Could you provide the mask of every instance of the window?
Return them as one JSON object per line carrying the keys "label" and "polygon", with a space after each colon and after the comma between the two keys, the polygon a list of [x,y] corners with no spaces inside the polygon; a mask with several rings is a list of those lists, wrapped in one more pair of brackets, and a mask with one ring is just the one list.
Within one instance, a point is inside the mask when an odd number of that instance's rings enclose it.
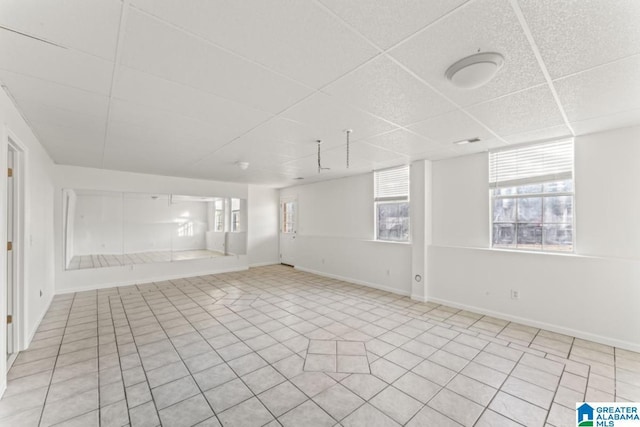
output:
{"label": "window", "polygon": [[374,197],[376,224],[376,240],[393,241],[400,241],[405,242],[409,241],[409,165],[397,168],[389,169],[374,172]]}
{"label": "window", "polygon": [[560,141],[491,152],[489,156],[490,189],[492,226],[492,247],[499,248],[551,251],[573,251],[574,244],[573,231],[574,186],[573,181],[573,163],[574,156],[573,141]]}
{"label": "window", "polygon": [[231,200],[231,231],[236,232],[240,230],[240,200],[235,198]]}
{"label": "window", "polygon": [[295,219],[296,211],[295,213],[296,205],[296,201],[287,201],[282,203],[282,223],[281,221],[282,229],[282,233],[295,233]]}
{"label": "window", "polygon": [[220,199],[215,201],[215,206],[214,227],[214,231],[219,232],[224,232],[224,201]]}

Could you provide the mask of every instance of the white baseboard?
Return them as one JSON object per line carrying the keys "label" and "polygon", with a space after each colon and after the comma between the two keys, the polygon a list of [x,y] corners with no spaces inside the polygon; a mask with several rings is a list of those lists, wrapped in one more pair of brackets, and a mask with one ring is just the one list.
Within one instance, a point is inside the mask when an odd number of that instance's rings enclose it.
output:
{"label": "white baseboard", "polygon": [[424,296],[423,295],[411,294],[410,298],[415,301],[422,302],[427,302],[427,298]]}
{"label": "white baseboard", "polygon": [[587,332],[526,318],[511,315],[501,312],[490,310],[475,306],[463,304],[443,299],[430,297],[427,296],[427,301],[477,313],[486,315],[518,323],[525,325],[579,338],[635,352],[640,352],[640,345],[635,343],[616,339]]}
{"label": "white baseboard", "polygon": [[321,276],[344,281],[376,289],[385,291],[399,295],[405,296],[409,296],[411,292],[397,289],[378,284],[360,280],[353,278],[342,276],[315,270],[306,268],[306,267],[295,266],[294,268],[301,271]]}
{"label": "white baseboard", "polygon": [[60,295],[70,293],[94,290],[123,286],[129,286],[144,283],[164,281],[184,278],[208,275],[242,271],[246,271],[249,267],[231,267],[233,268],[220,269],[178,274],[151,277],[140,279],[112,282],[72,288],[58,289],[55,291],[55,295]]}
{"label": "white baseboard", "polygon": [[26,342],[20,343],[20,351],[27,350],[30,345],[36,333],[38,328],[49,309],[53,301],[54,295],[52,294],[49,299],[44,310],[43,310],[33,328],[33,330],[29,332],[26,338]]}
{"label": "white baseboard", "polygon": [[275,265],[280,263],[278,262],[261,262],[259,263],[255,263],[249,264],[249,267],[252,268],[266,266]]}

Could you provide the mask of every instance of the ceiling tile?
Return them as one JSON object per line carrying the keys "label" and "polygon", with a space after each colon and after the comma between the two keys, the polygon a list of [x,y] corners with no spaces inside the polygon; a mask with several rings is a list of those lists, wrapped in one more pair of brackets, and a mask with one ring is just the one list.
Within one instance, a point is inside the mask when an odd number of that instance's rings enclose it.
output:
{"label": "ceiling tile", "polygon": [[410,132],[403,129],[399,129],[388,133],[365,139],[364,142],[390,151],[408,156],[424,153],[430,151],[435,151],[443,148],[440,144]]}
{"label": "ceiling tile", "polygon": [[75,148],[71,148],[59,149],[55,148],[48,151],[55,163],[73,166],[78,166],[90,168],[102,168],[102,150],[95,150],[91,151]]}
{"label": "ceiling tile", "polygon": [[311,1],[276,0],[252,2],[244,2],[235,0],[178,2],[171,0],[134,0],[134,5],[182,28],[186,29],[235,52],[305,84],[318,88],[342,75],[377,54],[377,50],[318,5]]}
{"label": "ceiling tile", "polygon": [[288,176],[276,170],[263,170],[251,164],[247,170],[241,170],[237,165],[229,163],[223,162],[216,158],[211,157],[190,166],[182,176],[193,178],[238,182],[274,186],[280,187],[292,184],[292,176]]}
{"label": "ceiling tile", "polygon": [[315,142],[318,137],[318,130],[310,125],[281,117],[275,117],[258,126],[242,136],[242,139],[255,142],[256,144],[260,144],[264,141],[283,142],[292,143],[301,146],[309,146],[313,150],[315,146]]}
{"label": "ceiling tile", "polygon": [[577,72],[640,52],[640,2],[636,0],[617,0],[613,1],[595,0],[565,1],[547,0],[518,0],[526,21],[551,76],[555,78]]}
{"label": "ceiling tile", "polygon": [[551,92],[547,85],[542,85],[470,107],[466,110],[499,135],[507,135],[556,126],[564,123],[563,119]]}
{"label": "ceiling tile", "polygon": [[278,142],[269,140],[261,141],[256,141],[252,139],[240,138],[225,146],[216,151],[209,157],[213,157],[217,160],[226,164],[235,164],[240,161],[245,161],[250,163],[252,167],[267,168],[271,165],[283,163],[299,157],[307,156],[313,153],[313,147],[307,147],[306,153],[296,153],[296,144],[285,142]]}
{"label": "ceiling tile", "polygon": [[143,105],[177,115],[185,116],[231,130],[236,134],[240,134],[248,130],[271,117],[269,113],[254,109],[200,90],[128,68],[122,66],[113,93],[114,98],[137,104]]}
{"label": "ceiling tile", "polygon": [[456,110],[426,120],[411,126],[410,129],[424,136],[441,144],[449,145],[457,141],[474,138],[478,138],[485,140],[494,137],[487,129],[471,118],[463,110]]}
{"label": "ceiling tile", "polygon": [[347,139],[344,130],[349,129],[353,130],[351,137],[354,141],[372,136],[398,128],[388,122],[379,119],[369,114],[347,106],[330,96],[320,93],[316,93],[283,113],[282,117],[297,121],[314,127],[317,133],[311,140],[321,139],[329,146],[342,143]]}
{"label": "ceiling tile", "polygon": [[113,61],[115,56],[122,4],[121,0],[110,0],[92,1],[80,0],[50,1],[30,0],[0,1],[0,25],[33,36],[67,47],[75,49]]}
{"label": "ceiling tile", "polygon": [[640,108],[640,55],[638,55],[557,80],[553,83],[558,93],[561,102],[570,122],[583,120],[633,109]]}
{"label": "ceiling tile", "polygon": [[582,135],[614,129],[640,125],[640,109],[635,109],[599,117],[570,123],[576,135]]}
{"label": "ceiling tile", "polygon": [[[17,101],[20,108],[30,122],[36,122],[42,125],[47,125],[52,126],[60,131],[55,136],[60,139],[65,139],[64,130],[71,132],[76,131],[89,131],[85,144],[103,144],[106,124],[105,118],[84,113],[46,105],[42,104],[36,100],[30,99],[22,99],[18,98]],[[41,135],[43,145],[47,147],[51,142],[45,135]]]}
{"label": "ceiling tile", "polygon": [[103,148],[104,134],[104,128],[97,127],[93,128],[87,127],[80,128],[65,126],[50,122],[29,121],[32,128],[40,141],[46,141],[44,145],[47,151],[52,157],[53,161],[57,163],[90,167],[100,167]]}
{"label": "ceiling tile", "polygon": [[[351,164],[358,166],[358,162],[364,162],[365,165],[371,163],[375,164],[385,162],[392,161],[399,164],[409,162],[409,156],[402,153],[391,151],[387,149],[361,141],[357,141],[350,144],[349,156]],[[346,165],[346,145],[342,147],[337,147],[331,150],[331,154],[335,156],[338,160],[338,164],[342,163],[344,168]]]}
{"label": "ceiling tile", "polygon": [[4,70],[0,70],[0,80],[8,87],[11,94],[16,100],[20,100],[19,105],[26,101],[43,106],[58,108],[100,118],[106,123],[109,98],[105,95],[101,95],[72,87],[33,77]]}
{"label": "ceiling tile", "polygon": [[353,105],[394,123],[404,126],[444,112],[453,110],[455,106],[428,87],[386,56],[384,55],[371,61],[357,70],[340,79],[323,90],[348,104]]}
{"label": "ceiling tile", "polygon": [[138,11],[132,10],[128,17],[127,28],[121,62],[125,66],[211,93],[230,100],[272,113],[278,112],[309,94],[312,90],[271,72],[261,67],[215,47],[200,39],[193,37],[143,14]]}
{"label": "ceiling tile", "polygon": [[108,169],[123,170],[136,172],[169,175],[181,174],[185,165],[194,163],[198,159],[205,155],[208,149],[201,147],[186,146],[182,144],[168,144],[163,141],[150,141],[142,136],[129,133],[118,127],[110,127],[104,152],[104,159],[102,167]]}
{"label": "ceiling tile", "polygon": [[222,122],[212,121],[208,123],[162,110],[119,100],[112,100],[109,130],[110,135],[113,129],[117,129],[125,134],[130,134],[144,140],[153,141],[157,144],[191,147],[201,147],[210,152],[228,143],[239,135],[242,131],[229,126]]}
{"label": "ceiling tile", "polygon": [[571,131],[565,124],[556,126],[519,133],[505,136],[503,139],[510,144],[515,144],[553,139],[559,139],[573,136],[572,135]]}
{"label": "ceiling tile", "polygon": [[41,79],[101,94],[108,95],[110,89],[113,66],[111,62],[73,50],[55,46],[14,33],[0,30],[3,34],[0,38],[0,69]]}
{"label": "ceiling tile", "polygon": [[325,5],[378,46],[384,49],[388,48],[416,32],[462,4],[468,0],[455,0],[431,2],[422,0],[390,0],[373,2],[369,0],[319,0]]}
{"label": "ceiling tile", "polygon": [[107,169],[159,175],[174,176],[182,175],[182,171],[180,171],[178,165],[185,163],[185,159],[163,152],[155,153],[154,156],[149,156],[148,153],[128,153],[125,155],[119,150],[108,148],[105,151],[104,158],[101,167]]}
{"label": "ceiling tile", "polygon": [[[466,4],[405,43],[390,51],[390,54],[455,102],[464,106],[488,100],[544,82],[544,78],[533,52],[515,14],[508,1],[500,0],[478,0]],[[498,52],[505,57],[504,65],[490,82],[483,86],[475,89],[463,89],[453,86],[445,77],[446,70],[455,62],[480,51],[485,52]]]}

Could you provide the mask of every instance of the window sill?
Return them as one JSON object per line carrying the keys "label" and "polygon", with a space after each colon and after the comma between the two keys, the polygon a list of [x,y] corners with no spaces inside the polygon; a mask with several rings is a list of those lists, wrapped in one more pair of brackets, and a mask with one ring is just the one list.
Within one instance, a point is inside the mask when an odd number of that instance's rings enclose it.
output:
{"label": "window sill", "polygon": [[498,248],[491,247],[487,248],[480,248],[482,249],[499,252],[517,253],[532,254],[552,255],[569,256],[578,256],[574,250],[570,251],[554,251],[534,250],[518,249],[502,248]]}
{"label": "window sill", "polygon": [[397,241],[385,240],[371,239],[369,240],[365,240],[368,242],[383,243],[399,245],[409,245],[409,246],[413,243],[410,241]]}

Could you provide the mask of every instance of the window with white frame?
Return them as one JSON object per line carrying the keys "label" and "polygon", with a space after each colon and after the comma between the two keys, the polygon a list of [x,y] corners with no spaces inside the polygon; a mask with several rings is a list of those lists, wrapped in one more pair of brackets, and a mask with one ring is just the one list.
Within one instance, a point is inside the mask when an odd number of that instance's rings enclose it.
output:
{"label": "window with white frame", "polygon": [[489,180],[491,204],[492,232],[492,247],[514,249],[571,252],[574,247],[574,183],[573,179],[574,147],[572,140],[567,140],[530,145],[489,152]]}
{"label": "window with white frame", "polygon": [[376,224],[376,240],[408,242],[410,237],[409,222],[409,166],[400,167],[378,171],[374,171],[374,200]]}
{"label": "window with white frame", "polygon": [[231,231],[236,232],[240,230],[240,199],[233,198],[231,201]]}
{"label": "window with white frame", "polygon": [[224,202],[221,198],[215,201],[214,224],[214,231],[219,232],[224,232]]}

